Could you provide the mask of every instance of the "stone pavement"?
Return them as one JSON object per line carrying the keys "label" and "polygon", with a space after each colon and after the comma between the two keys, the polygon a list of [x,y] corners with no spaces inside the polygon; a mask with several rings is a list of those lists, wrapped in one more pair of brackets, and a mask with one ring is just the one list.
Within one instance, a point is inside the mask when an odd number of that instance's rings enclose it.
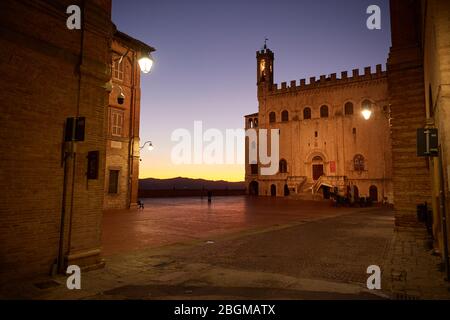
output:
{"label": "stone pavement", "polygon": [[445,273],[442,269],[441,258],[432,254],[433,250],[428,246],[429,237],[425,229],[400,227],[397,227],[392,240],[390,253],[384,267],[386,271],[384,274],[385,280],[389,287],[393,299],[413,300],[416,299],[450,299],[450,283],[445,281]]}
{"label": "stone pavement", "polygon": [[[173,203],[168,200],[160,200],[147,204],[144,212],[123,212],[106,214],[104,244],[107,252],[105,268],[82,273],[82,290],[68,290],[65,285],[66,277],[61,275],[51,278],[32,279],[28,281],[3,283],[0,289],[0,298],[51,299],[365,299],[446,298],[447,286],[442,280],[442,273],[436,271],[437,258],[424,249],[422,233],[394,232],[393,212],[384,208],[333,208],[323,202],[286,201],[282,199],[227,199],[217,199],[212,207],[194,199],[177,200]],[[371,264],[380,265],[383,275],[381,291],[369,291],[366,287],[366,268]]]}

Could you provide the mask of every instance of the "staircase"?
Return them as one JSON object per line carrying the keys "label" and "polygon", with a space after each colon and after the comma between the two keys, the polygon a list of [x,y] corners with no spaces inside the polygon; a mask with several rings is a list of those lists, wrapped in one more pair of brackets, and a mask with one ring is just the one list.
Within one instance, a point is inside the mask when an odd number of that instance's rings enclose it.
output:
{"label": "staircase", "polygon": [[[316,183],[311,183],[307,181],[306,177],[303,177],[301,184],[297,185],[297,189],[296,187],[297,192],[295,193],[291,193],[290,197],[291,199],[304,200],[323,200],[323,198],[321,194],[313,193],[312,190],[315,184]],[[288,183],[288,187],[291,188],[289,185]]]}

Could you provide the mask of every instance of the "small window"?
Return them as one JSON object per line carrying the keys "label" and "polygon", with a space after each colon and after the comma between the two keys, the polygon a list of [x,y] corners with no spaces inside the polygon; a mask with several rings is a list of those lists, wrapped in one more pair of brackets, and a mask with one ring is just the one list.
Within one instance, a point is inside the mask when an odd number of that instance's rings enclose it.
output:
{"label": "small window", "polygon": [[111,120],[110,124],[111,128],[111,135],[114,136],[122,136],[123,132],[123,119],[124,115],[123,111],[119,110],[116,110],[112,109],[111,112]]}
{"label": "small window", "polygon": [[282,122],[285,122],[289,121],[289,114],[287,110],[284,110],[281,114]]}
{"label": "small window", "polygon": [[251,119],[249,119],[248,124],[249,124],[249,128],[253,128],[253,120]]}
{"label": "small window", "polygon": [[323,118],[328,118],[328,106],[324,105],[322,107],[321,105],[320,112],[320,117]]}
{"label": "small window", "polygon": [[308,107],[304,109],[303,112],[303,119],[311,119],[311,109]]}
{"label": "small window", "polygon": [[257,128],[258,126],[258,120],[256,117],[253,122],[254,126],[254,128]]}
{"label": "small window", "polygon": [[108,193],[113,194],[117,194],[118,192],[119,175],[120,171],[118,170],[109,170],[109,184]]}
{"label": "small window", "polygon": [[317,139],[318,135],[318,131],[315,131],[315,136]]}
{"label": "small window", "polygon": [[269,115],[269,122],[272,123],[276,122],[276,116],[275,112],[270,112]]}
{"label": "small window", "polygon": [[351,102],[347,102],[345,105],[344,110],[345,108],[344,112],[345,110],[345,115],[353,115],[353,104]]}
{"label": "small window", "polygon": [[434,109],[433,98],[433,94],[431,84],[429,84],[429,94],[428,92],[429,96],[428,98],[429,102],[429,115],[431,118],[434,117]]}
{"label": "small window", "polygon": [[113,62],[113,77],[114,79],[122,81],[124,77],[124,69],[123,65],[124,65],[123,61],[119,63],[119,60],[117,60]]}
{"label": "small window", "polygon": [[353,128],[352,131],[353,134],[356,135],[356,128]]}
{"label": "small window", "polygon": [[257,175],[258,173],[258,165],[256,164],[251,164],[250,166],[251,170],[251,174],[253,175]]}
{"label": "small window", "polygon": [[365,169],[365,161],[363,156],[361,155],[355,155],[354,160],[354,170],[357,171],[364,171]]}
{"label": "small window", "polygon": [[280,160],[279,165],[279,172],[282,173],[287,173],[287,161],[285,159],[281,159],[283,160]]}

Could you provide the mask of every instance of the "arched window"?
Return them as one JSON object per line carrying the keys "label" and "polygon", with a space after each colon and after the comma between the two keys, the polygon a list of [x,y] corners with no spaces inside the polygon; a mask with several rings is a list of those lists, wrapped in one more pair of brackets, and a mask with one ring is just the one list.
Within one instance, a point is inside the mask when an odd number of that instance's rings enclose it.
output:
{"label": "arched window", "polygon": [[371,109],[372,106],[372,102],[370,100],[366,99],[362,102],[362,106],[363,110],[365,108]]}
{"label": "arched window", "polygon": [[287,161],[285,159],[281,159],[279,163],[279,172],[282,173],[287,173]]}
{"label": "arched window", "polygon": [[269,122],[272,123],[276,122],[276,116],[275,112],[270,112],[269,115]]}
{"label": "arched window", "polygon": [[328,106],[324,105],[322,105],[320,109],[320,117],[323,118],[328,118]]}
{"label": "arched window", "polygon": [[253,128],[253,120],[251,119],[250,118],[248,122],[249,128]]}
{"label": "arched window", "polygon": [[313,161],[323,161],[322,157],[318,156],[314,156],[312,160]]}
{"label": "arched window", "polygon": [[311,109],[309,107],[305,107],[307,108],[304,108],[303,113],[303,119],[311,119]]}
{"label": "arched window", "polygon": [[282,121],[285,122],[289,121],[289,114],[287,110],[283,110],[285,111],[282,111],[281,116]]}
{"label": "arched window", "polygon": [[354,166],[354,170],[357,171],[364,171],[365,169],[365,161],[363,156],[359,154],[357,156],[356,154],[353,160]]}
{"label": "arched window", "polygon": [[254,128],[257,128],[258,126],[258,118],[255,118],[253,122],[254,124]]}
{"label": "arched window", "polygon": [[345,105],[344,109],[345,115],[353,115],[353,103],[349,102],[348,101]]}

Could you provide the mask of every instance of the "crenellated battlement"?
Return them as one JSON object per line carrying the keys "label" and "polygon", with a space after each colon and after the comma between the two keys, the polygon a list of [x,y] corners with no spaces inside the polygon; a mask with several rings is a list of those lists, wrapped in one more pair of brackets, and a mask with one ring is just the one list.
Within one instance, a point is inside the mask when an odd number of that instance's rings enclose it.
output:
{"label": "crenellated battlement", "polygon": [[271,93],[279,93],[318,88],[354,83],[364,81],[386,78],[387,72],[382,70],[382,65],[378,64],[375,68],[375,72],[372,73],[372,69],[370,66],[364,68],[363,74],[359,74],[359,69],[352,69],[352,74],[349,78],[347,70],[342,72],[339,79],[336,73],[333,73],[328,76],[322,75],[318,78],[314,77],[310,77],[308,83],[306,79],[300,79],[299,83],[295,80],[290,81],[290,85],[288,86],[287,82],[282,82],[280,87],[275,83],[272,88]]}

